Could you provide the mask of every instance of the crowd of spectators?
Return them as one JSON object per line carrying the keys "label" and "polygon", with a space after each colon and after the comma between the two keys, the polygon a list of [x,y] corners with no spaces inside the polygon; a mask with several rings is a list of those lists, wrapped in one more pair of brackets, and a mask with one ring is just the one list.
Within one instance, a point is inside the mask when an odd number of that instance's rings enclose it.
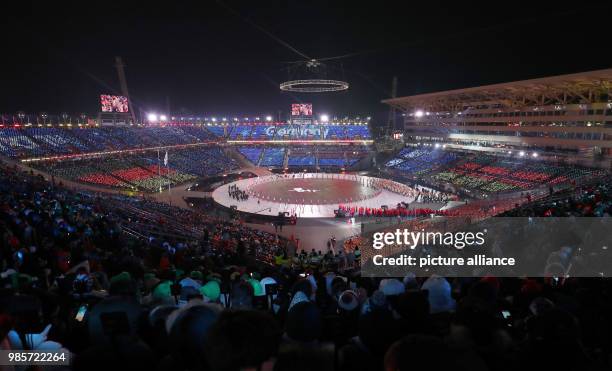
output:
{"label": "crowd of spectators", "polygon": [[[357,275],[356,250],[288,254],[291,241],[229,221],[151,201],[126,197],[116,200],[61,189],[39,177],[2,165],[0,169],[0,227],[2,231],[0,314],[2,350],[66,350],[72,353],[73,370],[246,370],[408,370],[418,368],[430,370],[508,370],[525,369],[590,370],[609,369],[612,352],[611,330],[612,285],[610,279],[527,279],[416,277],[408,273],[404,278],[370,278]],[[604,204],[609,212],[609,189],[599,186],[577,192],[576,202],[596,209]],[[155,232],[138,228],[156,224]]]}
{"label": "crowd of spectators", "polygon": [[285,157],[285,148],[283,147],[280,148],[276,147],[266,147],[259,164],[262,166],[283,166]]}
{"label": "crowd of spectators", "polygon": [[188,182],[200,177],[209,177],[230,171],[237,168],[237,164],[232,158],[227,156],[217,147],[203,147],[175,149],[168,151],[168,163],[164,165],[163,153],[152,151],[142,153],[99,156],[91,158],[82,158],[35,162],[33,166],[57,177],[74,181],[123,189],[136,189],[148,192],[158,191],[162,187],[172,186]]}
{"label": "crowd of spectators", "polygon": [[202,126],[138,126],[88,127],[47,127],[42,125],[16,128],[10,127],[0,128],[0,153],[7,156],[20,158],[29,157],[66,155],[71,154],[79,154],[106,151],[126,150],[159,146],[186,145],[217,140],[217,136]]}
{"label": "crowd of spectators", "polygon": [[612,179],[608,177],[597,183],[580,186],[556,193],[552,193],[548,196],[529,203],[502,214],[503,216],[542,217],[610,217],[612,214],[612,194],[611,183]]}
{"label": "crowd of spectators", "polygon": [[410,148],[403,148],[395,157],[388,161],[384,166],[394,174],[406,176],[440,186],[442,188],[449,186],[475,193],[494,194],[529,190],[534,189],[547,185],[569,185],[589,179],[605,176],[604,170],[565,164],[555,164],[534,159],[482,154],[460,154],[447,149],[436,147]]}

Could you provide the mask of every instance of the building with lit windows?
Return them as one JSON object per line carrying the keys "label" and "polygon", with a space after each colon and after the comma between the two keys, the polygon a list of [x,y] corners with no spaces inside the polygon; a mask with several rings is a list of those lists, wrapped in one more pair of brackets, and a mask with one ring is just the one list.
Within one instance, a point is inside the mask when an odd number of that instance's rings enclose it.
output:
{"label": "building with lit windows", "polygon": [[537,149],[546,153],[577,158],[583,161],[609,162],[612,154],[612,69],[594,71],[491,85],[387,99],[382,102],[401,110],[404,120],[404,140],[409,142],[428,143],[434,142],[457,148],[478,149],[492,152],[516,149]]}

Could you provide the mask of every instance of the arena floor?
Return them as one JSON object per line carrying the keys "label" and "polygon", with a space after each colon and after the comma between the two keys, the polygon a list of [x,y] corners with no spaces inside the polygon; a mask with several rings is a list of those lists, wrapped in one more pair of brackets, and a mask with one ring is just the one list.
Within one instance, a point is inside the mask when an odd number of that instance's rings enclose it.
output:
{"label": "arena floor", "polygon": [[[212,198],[218,203],[227,207],[236,206],[239,211],[264,215],[276,215],[280,212],[288,212],[302,218],[334,218],[334,212],[340,204],[358,207],[380,208],[383,204],[393,207],[400,202],[412,203],[415,199],[383,189],[377,189],[368,185],[368,181],[376,178],[360,177],[353,180],[348,176],[332,175],[338,178],[322,179],[313,179],[297,177],[283,177],[275,175],[265,177],[245,179],[223,185],[212,192]],[[245,201],[239,201],[229,196],[228,189],[232,184],[243,190],[248,190],[250,195],[249,199]]]}
{"label": "arena floor", "polygon": [[271,200],[275,200],[283,202],[309,204],[334,204],[350,202],[352,200],[361,200],[370,198],[376,196],[377,192],[374,188],[368,187],[361,183],[349,180],[339,179],[292,179],[290,178],[277,181],[255,185],[250,188],[252,195],[260,199]]}

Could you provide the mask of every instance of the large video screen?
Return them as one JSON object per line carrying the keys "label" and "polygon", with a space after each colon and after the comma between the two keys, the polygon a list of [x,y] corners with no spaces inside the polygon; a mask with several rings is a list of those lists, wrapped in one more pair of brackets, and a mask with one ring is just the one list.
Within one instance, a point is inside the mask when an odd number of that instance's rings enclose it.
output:
{"label": "large video screen", "polygon": [[101,107],[101,112],[108,112],[127,113],[129,109],[128,108],[128,101],[127,97],[122,96],[108,95],[100,95]]}
{"label": "large video screen", "polygon": [[291,112],[292,116],[312,116],[312,104],[308,103],[303,103],[299,104],[292,104],[291,108]]}

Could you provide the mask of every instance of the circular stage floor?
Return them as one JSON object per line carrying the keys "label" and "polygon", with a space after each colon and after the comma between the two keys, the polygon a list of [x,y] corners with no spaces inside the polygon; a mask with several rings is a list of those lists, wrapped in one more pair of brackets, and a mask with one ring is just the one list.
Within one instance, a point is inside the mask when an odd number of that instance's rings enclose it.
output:
{"label": "circular stage floor", "polygon": [[[340,204],[351,207],[379,208],[383,205],[393,207],[401,202],[413,203],[414,198],[379,187],[372,186],[372,184],[383,180],[371,177],[339,174],[296,174],[296,176],[290,175],[272,175],[255,178],[244,179],[220,186],[212,192],[212,197],[217,203],[226,207],[234,206],[241,212],[276,216],[280,212],[288,212],[302,218],[334,218],[334,212]],[[249,200],[239,201],[229,196],[228,189],[231,185],[249,193]]]}
{"label": "circular stage floor", "polygon": [[347,203],[353,201],[364,200],[375,196],[379,193],[375,188],[369,187],[355,180],[335,179],[297,178],[288,178],[275,181],[253,185],[249,188],[251,196],[258,198],[262,200],[301,204],[334,204]]}

